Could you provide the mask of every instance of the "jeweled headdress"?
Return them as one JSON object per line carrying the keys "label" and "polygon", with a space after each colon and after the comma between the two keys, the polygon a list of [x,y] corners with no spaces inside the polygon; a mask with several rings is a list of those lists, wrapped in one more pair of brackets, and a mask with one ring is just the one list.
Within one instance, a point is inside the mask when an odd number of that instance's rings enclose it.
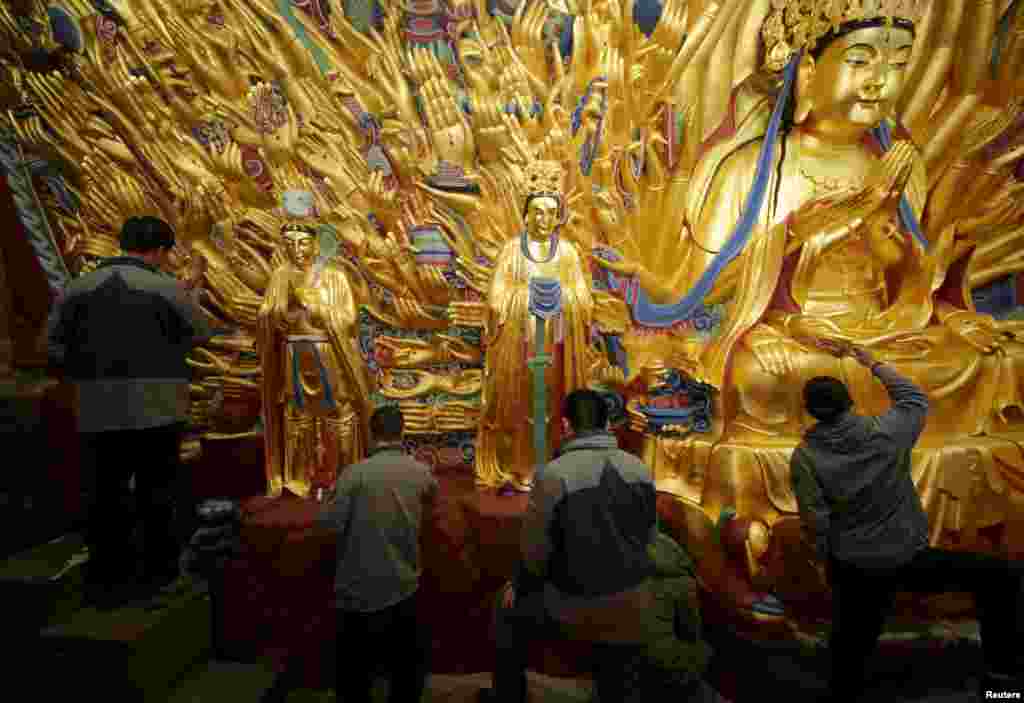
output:
{"label": "jeweled headdress", "polygon": [[564,170],[559,162],[547,160],[535,160],[528,165],[524,174],[526,199],[543,196],[553,197],[561,203],[564,199],[563,186]]}
{"label": "jeweled headdress", "polygon": [[281,234],[286,237],[299,235],[303,235],[317,237],[319,233],[319,228],[316,224],[301,222],[287,222],[281,226]]}
{"label": "jeweled headdress", "polygon": [[803,49],[812,50],[820,39],[847,23],[882,18],[892,21],[903,20],[916,24],[921,20],[925,6],[925,0],[772,0],[772,8],[762,27],[762,37],[765,43],[765,69],[775,72],[781,71],[795,53]]}

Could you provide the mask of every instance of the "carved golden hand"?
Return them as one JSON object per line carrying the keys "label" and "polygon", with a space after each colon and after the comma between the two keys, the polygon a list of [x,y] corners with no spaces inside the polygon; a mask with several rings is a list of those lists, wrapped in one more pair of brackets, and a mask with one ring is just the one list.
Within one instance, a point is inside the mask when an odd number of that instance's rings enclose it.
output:
{"label": "carved golden hand", "polygon": [[[213,91],[226,100],[236,101],[244,98],[248,85],[241,72],[233,70],[239,55],[240,38],[238,30],[233,25],[225,25],[223,29],[203,31],[209,24],[204,18],[199,21],[197,26],[187,18],[180,18],[165,14],[162,19],[168,31],[166,39],[175,49],[176,57],[188,66],[196,83]],[[184,107],[187,113],[191,113],[191,108],[176,104],[178,111]]]}
{"label": "carved golden hand", "polygon": [[590,257],[601,267],[609,270],[623,277],[631,277],[640,274],[641,271],[645,270],[642,264],[633,260],[622,259],[614,261],[594,255]]}
{"label": "carved golden hand", "polygon": [[910,177],[916,155],[916,148],[911,142],[902,141],[896,143],[876,165],[865,186],[825,201],[819,200],[808,202],[797,211],[794,218],[793,231],[796,240],[802,242],[815,235],[842,236],[854,231],[888,202],[892,202],[900,197]]}
{"label": "carved golden hand", "polygon": [[647,416],[639,409],[642,403],[639,399],[635,399],[628,402],[626,407],[627,415],[629,419],[629,427],[631,431],[642,433],[646,433],[648,428],[648,421]]}
{"label": "carved golden hand", "polygon": [[480,410],[477,404],[466,401],[454,401],[443,403],[439,405],[427,405],[407,401],[399,403],[406,422],[406,432],[414,434],[429,434],[456,431],[475,428],[479,424]]}
{"label": "carved golden hand", "polygon": [[957,336],[969,344],[978,351],[985,354],[992,354],[1001,349],[1008,338],[1013,338],[1012,334],[1008,334],[999,329],[998,324],[991,315],[963,311],[952,314],[945,321],[948,328],[952,330]]}
{"label": "carved golden hand", "polygon": [[776,342],[752,345],[751,348],[758,363],[764,372],[779,377],[783,377],[793,372],[792,353],[792,344],[780,340]]}
{"label": "carved golden hand", "polygon": [[399,213],[399,191],[388,186],[384,179],[383,171],[375,170],[370,173],[362,192],[371,211],[387,224]]}
{"label": "carved golden hand", "polygon": [[312,169],[326,178],[332,189],[339,198],[346,199],[358,188],[358,179],[351,169],[352,166],[358,166],[363,160],[362,156],[349,145],[344,137],[327,139],[321,134],[311,132],[304,135],[296,149],[296,155]]}
{"label": "carved golden hand", "polygon": [[623,369],[609,364],[606,359],[602,359],[602,363],[599,363],[597,373],[592,376],[597,382],[606,387],[620,391],[623,390],[626,384],[626,377]]}
{"label": "carved golden hand", "polygon": [[318,71],[308,51],[298,41],[293,30],[278,13],[276,9],[264,8],[255,3],[244,3],[237,0],[224,0],[225,9],[230,8],[236,20],[248,39],[249,48],[254,52],[260,65],[270,72],[275,78],[292,82],[302,76],[316,75]]}
{"label": "carved golden hand", "polygon": [[[467,369],[454,374],[447,374],[418,370],[394,371],[390,369],[383,369],[380,373],[380,386],[382,394],[388,397],[399,399],[418,397],[432,393],[441,392],[463,396],[472,395],[480,391],[483,372],[479,369]],[[415,383],[410,387],[399,387],[394,377],[396,373],[415,378]]]}
{"label": "carved golden hand", "polygon": [[467,118],[460,106],[452,89],[450,81],[437,56],[430,49],[418,48],[407,52],[412,82],[419,86],[421,103],[437,157],[442,160],[460,166],[467,172],[472,170],[475,147],[474,137]]}
{"label": "carved golden hand", "polygon": [[785,330],[789,336],[796,339],[812,341],[823,339],[846,343],[853,341],[841,329],[836,323],[826,318],[811,315],[797,314],[789,316],[785,322]]}
{"label": "carved golden hand", "polygon": [[77,84],[63,81],[59,74],[41,75],[27,74],[25,80],[37,100],[36,108],[46,123],[56,134],[52,136],[44,129],[40,117],[30,117],[23,121],[12,119],[12,125],[19,137],[27,143],[43,145],[52,144],[65,159],[74,163],[92,150],[78,133],[87,118],[85,95]]}
{"label": "carved golden hand", "polygon": [[482,358],[482,353],[479,347],[470,344],[461,338],[439,333],[435,338],[441,341],[441,346],[444,351],[446,357],[452,361],[469,364],[479,363]]}
{"label": "carved golden hand", "polygon": [[449,307],[452,323],[458,326],[473,327],[479,328],[484,327],[487,312],[486,303],[475,301],[462,301],[460,302],[453,302]]}
{"label": "carved golden hand", "polygon": [[397,338],[385,336],[380,336],[374,342],[376,348],[386,350],[386,356],[380,362],[381,367],[390,367],[407,368],[444,363],[442,356],[438,347],[430,341],[417,338]]}
{"label": "carved golden hand", "polygon": [[550,17],[550,8],[546,2],[520,2],[513,18],[510,36],[511,43],[527,68],[534,77],[545,82],[549,80],[547,49],[544,42],[544,28]]}
{"label": "carved golden hand", "polygon": [[786,337],[766,336],[765,338],[755,337],[747,340],[747,345],[753,353],[762,370],[766,373],[779,377],[783,377],[794,372],[794,351],[800,347],[795,340],[817,347],[821,346],[820,341],[825,339],[825,344],[848,344],[852,341],[835,323],[827,319],[814,316],[798,314],[787,316],[782,330]]}
{"label": "carved golden hand", "polygon": [[613,247],[617,248],[617,241],[622,238],[628,238],[629,232],[621,233],[621,228],[623,217],[623,207],[611,191],[604,190],[594,195],[594,210],[599,229],[605,236],[605,240]]}

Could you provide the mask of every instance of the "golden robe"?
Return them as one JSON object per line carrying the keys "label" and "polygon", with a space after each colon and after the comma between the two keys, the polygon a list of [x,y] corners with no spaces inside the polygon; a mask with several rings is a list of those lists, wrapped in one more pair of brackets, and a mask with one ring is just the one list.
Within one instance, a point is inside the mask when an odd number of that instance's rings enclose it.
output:
{"label": "golden robe", "polygon": [[[358,310],[346,276],[340,269],[328,266],[321,270],[315,285],[307,288],[305,301],[315,333],[294,328],[287,320],[291,282],[307,274],[285,264],[272,274],[260,312],[257,341],[263,368],[263,407],[266,474],[271,487],[284,476],[301,477],[300,482],[309,480],[309,467],[287,467],[289,435],[288,431],[289,417],[319,420],[319,431],[332,431],[332,424],[323,420],[345,421],[350,415],[351,437],[332,439],[345,448],[335,471],[366,456],[369,440],[369,418],[372,411],[369,380],[357,343]],[[315,347],[336,405],[332,411],[323,403],[326,393],[320,367],[313,353]],[[294,365],[297,361],[299,368],[299,383],[304,402],[300,411],[295,404]]]}
{"label": "golden robe", "polygon": [[[846,380],[861,409],[876,413],[886,407],[886,395],[867,371],[848,359],[840,360],[786,334],[781,323],[787,314],[808,314],[830,319],[856,343],[868,347],[879,359],[890,362],[927,391],[933,404],[926,434],[974,435],[995,428],[1008,408],[1023,408],[1021,386],[1024,345],[1008,341],[1006,354],[984,355],[959,338],[935,314],[940,300],[964,310],[974,310],[968,293],[960,287],[947,285],[953,250],[950,230],[927,251],[905,231],[902,262],[885,271],[854,237],[836,244],[817,234],[803,243],[793,240],[787,218],[813,196],[792,158],[778,165],[782,147],[777,147],[760,222],[744,252],[733,264],[738,283],[720,335],[704,352],[703,362],[711,383],[722,389],[735,382],[736,374],[757,364],[749,351],[750,346],[771,343],[788,344],[796,378],[747,379],[753,384],[778,384],[778,392],[760,394],[775,407],[746,408],[764,413],[768,422],[777,422],[780,434],[793,435],[802,429],[800,392],[805,381],[816,375],[833,375]],[[731,231],[750,189],[762,140],[757,138],[721,161],[707,200],[696,213],[697,231]],[[908,200],[919,218],[926,180],[922,168],[916,168],[908,189]],[[726,422],[742,409],[744,398],[726,392],[720,420]],[[829,265],[834,275],[819,275]],[[840,289],[847,277],[851,288]]]}
{"label": "golden robe", "polygon": [[[533,418],[532,379],[527,363],[535,352],[535,318],[529,313],[529,280],[535,276],[560,280],[562,291],[561,314],[545,322],[545,353],[552,355],[552,362],[546,370],[549,448],[555,445],[560,434],[561,400],[567,393],[587,385],[590,326],[593,318],[594,303],[590,288],[590,273],[575,245],[563,238],[558,243],[555,255],[550,262],[540,264],[529,261],[522,253],[520,238],[516,236],[504,245],[497,259],[487,299],[488,312],[485,327],[486,353],[482,420],[477,443],[476,470],[478,484],[497,487],[508,481],[523,489],[530,484],[535,464],[531,430]],[[535,251],[531,253],[534,258],[542,260]]]}

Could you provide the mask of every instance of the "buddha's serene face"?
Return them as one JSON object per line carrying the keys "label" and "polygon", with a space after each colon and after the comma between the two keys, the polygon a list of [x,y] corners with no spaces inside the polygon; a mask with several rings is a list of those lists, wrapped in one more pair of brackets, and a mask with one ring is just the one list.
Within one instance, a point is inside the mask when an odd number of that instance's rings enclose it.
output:
{"label": "buddha's serene face", "polygon": [[312,266],[318,254],[318,245],[316,239],[311,235],[307,233],[291,232],[286,232],[285,237],[286,247],[290,257],[294,264],[300,268],[306,269]]}
{"label": "buddha's serene face", "polygon": [[559,203],[555,197],[541,196],[530,201],[527,211],[526,219],[527,231],[532,238],[540,240],[547,239],[553,232],[559,221]]}
{"label": "buddha's serene face", "polygon": [[902,94],[914,36],[905,28],[881,26],[859,29],[843,36],[832,42],[817,60],[814,72],[807,86],[813,101],[812,116],[814,121],[855,125],[867,128],[875,126],[889,113]]}

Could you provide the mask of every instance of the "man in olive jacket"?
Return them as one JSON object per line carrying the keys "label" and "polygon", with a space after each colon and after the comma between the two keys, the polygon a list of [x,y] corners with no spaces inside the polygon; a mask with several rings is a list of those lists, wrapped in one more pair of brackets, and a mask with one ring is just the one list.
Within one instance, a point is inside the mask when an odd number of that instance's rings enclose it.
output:
{"label": "man in olive jacket", "polygon": [[982,699],[987,691],[1020,691],[1021,596],[1021,564],[979,554],[929,548],[929,523],[911,475],[911,453],[925,425],[929,405],[927,396],[912,382],[861,347],[834,347],[837,356],[850,356],[869,369],[888,391],[893,406],[883,416],[867,417],[856,414],[847,387],[836,378],[820,377],[810,380],[804,388],[805,409],[818,422],[810,428],[790,459],[792,480],[804,526],[833,587],[832,673],[830,702],[858,701],[866,686],[866,664],[873,651],[896,592],[972,591],[981,617],[981,631],[988,670],[982,682]]}

